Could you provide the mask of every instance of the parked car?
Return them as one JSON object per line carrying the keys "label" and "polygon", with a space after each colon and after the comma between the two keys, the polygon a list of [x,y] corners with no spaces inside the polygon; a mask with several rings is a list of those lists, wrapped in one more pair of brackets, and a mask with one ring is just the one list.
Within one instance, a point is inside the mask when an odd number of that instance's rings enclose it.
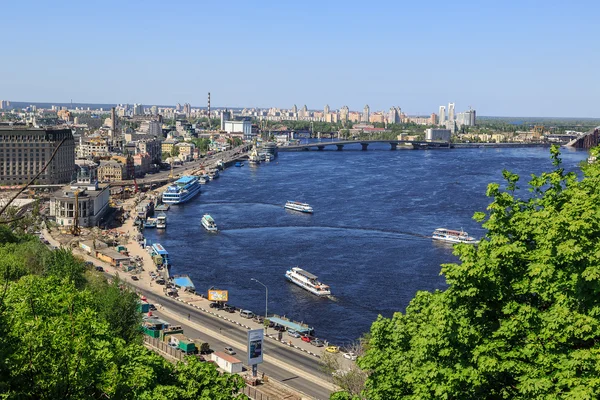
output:
{"label": "parked car", "polygon": [[235,313],[235,307],[230,306],[226,304],[223,308],[224,311],[231,313]]}
{"label": "parked car", "polygon": [[229,354],[230,355],[234,355],[236,354],[235,350],[231,347],[225,347],[224,349],[225,353]]}
{"label": "parked car", "polygon": [[325,351],[331,353],[339,353],[339,351],[340,351],[338,346],[329,346],[325,348]]}
{"label": "parked car", "polygon": [[268,327],[273,328],[275,326],[274,322],[270,321],[269,322]]}
{"label": "parked car", "polygon": [[296,338],[300,338],[302,336],[299,333],[294,330],[290,329],[287,331],[289,336]]}
{"label": "parked car", "polygon": [[152,311],[156,311],[157,309],[157,307],[153,304],[149,304],[149,309]]}
{"label": "parked car", "polygon": [[104,270],[102,266],[97,266],[96,265],[95,270],[99,272],[104,272]]}
{"label": "parked car", "polygon": [[217,309],[221,307],[219,303],[215,302],[213,302],[209,304],[209,307],[212,308],[217,308]]}
{"label": "parked car", "polygon": [[155,282],[160,285],[164,285],[165,284],[165,280],[161,278],[160,279],[156,279],[156,281]]}
{"label": "parked car", "polygon": [[134,275],[132,275],[131,278],[132,280],[137,281],[139,280],[138,276]]}
{"label": "parked car", "polygon": [[302,341],[310,343],[311,342],[311,338],[308,336],[301,336],[301,339]]}
{"label": "parked car", "polygon": [[254,321],[258,323],[261,323],[261,325],[264,321],[264,317],[263,317],[259,315],[254,315],[253,320]]}
{"label": "parked car", "polygon": [[344,353],[343,356],[345,358],[354,361],[357,359],[357,355],[356,354],[352,352],[347,352],[349,353]]}
{"label": "parked car", "polygon": [[322,347],[324,346],[324,342],[322,340],[318,339],[315,339],[311,341],[310,344],[317,347]]}

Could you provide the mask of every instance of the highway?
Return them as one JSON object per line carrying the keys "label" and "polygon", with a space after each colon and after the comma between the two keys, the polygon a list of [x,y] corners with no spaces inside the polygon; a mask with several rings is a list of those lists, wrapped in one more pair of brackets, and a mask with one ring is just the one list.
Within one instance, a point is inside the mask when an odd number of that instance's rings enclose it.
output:
{"label": "highway", "polygon": [[[151,303],[163,305],[170,313],[164,313],[159,310],[152,313],[176,325],[182,325],[186,336],[199,339],[209,343],[214,351],[222,351],[225,346],[231,346],[236,350],[236,357],[246,363],[246,357],[245,344],[247,340],[247,331],[223,320],[218,319],[166,296],[158,296],[152,292],[136,287]],[[279,366],[276,361],[266,361],[259,366],[259,374],[263,372],[267,375],[307,395],[317,399],[328,399],[330,394],[331,390],[318,384],[319,380],[329,381],[329,377],[320,371],[319,359],[275,343],[270,338],[265,338],[264,347],[265,359],[269,356],[288,364],[302,371],[304,373],[296,374],[285,369],[285,365]],[[192,327],[195,322],[203,327],[216,332],[244,346],[232,345],[228,342],[219,340]],[[171,311],[179,316],[178,321],[173,321]],[[307,374],[318,378],[318,380],[310,379]],[[191,325],[186,323],[189,313]]]}

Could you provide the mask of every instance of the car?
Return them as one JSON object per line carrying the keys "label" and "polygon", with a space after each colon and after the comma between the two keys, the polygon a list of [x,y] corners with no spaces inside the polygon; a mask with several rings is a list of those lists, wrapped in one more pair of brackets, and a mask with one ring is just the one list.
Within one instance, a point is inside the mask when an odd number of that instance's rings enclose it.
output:
{"label": "car", "polygon": [[104,270],[102,266],[97,266],[96,265],[95,270],[99,272],[104,272]]}
{"label": "car", "polygon": [[254,315],[253,320],[254,321],[260,324],[264,323],[264,317],[258,315]]}
{"label": "car", "polygon": [[322,347],[324,346],[324,342],[322,340],[318,339],[315,339],[311,341],[310,344],[317,347]]}
{"label": "car", "polygon": [[354,361],[357,359],[357,355],[356,354],[352,352],[347,352],[349,353],[344,353],[343,356],[345,358]]}
{"label": "car", "polygon": [[155,282],[160,285],[165,285],[165,280],[161,278],[160,279],[156,279],[156,281]]}
{"label": "car", "polygon": [[235,350],[231,347],[225,347],[224,349],[225,353],[229,354],[230,355],[234,355],[236,354]]}
{"label": "car", "polygon": [[174,342],[169,342],[168,345],[169,346],[173,348],[177,348],[177,344]]}
{"label": "car", "polygon": [[86,267],[93,267],[94,265],[94,263],[90,261],[86,261],[85,263]]}
{"label": "car", "polygon": [[269,328],[273,328],[275,326],[274,322],[270,321],[269,320],[268,326]]}
{"label": "car", "polygon": [[215,302],[213,302],[209,304],[209,307],[212,308],[217,308],[217,309],[221,307],[219,303]]}
{"label": "car", "polygon": [[287,333],[288,333],[289,336],[296,338],[300,338],[302,336],[299,333],[292,329],[289,329]]}
{"label": "car", "polygon": [[308,336],[301,336],[301,339],[302,341],[310,343],[311,342],[311,338]]}
{"label": "car", "polygon": [[326,352],[333,353],[339,353],[339,351],[340,351],[338,346],[327,346],[325,349]]}
{"label": "car", "polygon": [[153,304],[149,304],[149,309],[152,311],[156,311],[157,309],[157,307]]}
{"label": "car", "polygon": [[132,275],[131,278],[132,280],[137,281],[139,280],[139,277],[135,275]]}

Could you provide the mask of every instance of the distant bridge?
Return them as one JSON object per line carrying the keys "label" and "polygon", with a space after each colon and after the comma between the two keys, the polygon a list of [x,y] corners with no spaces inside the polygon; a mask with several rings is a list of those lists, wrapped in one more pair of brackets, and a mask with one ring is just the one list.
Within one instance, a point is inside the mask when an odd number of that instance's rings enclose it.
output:
{"label": "distant bridge", "polygon": [[600,126],[589,131],[583,135],[569,142],[566,146],[569,147],[573,147],[581,149],[589,149],[596,146],[600,145]]}
{"label": "distant bridge", "polygon": [[278,151],[284,152],[287,151],[307,151],[314,149],[321,151],[326,147],[331,146],[336,146],[338,151],[342,151],[345,145],[351,145],[360,144],[363,151],[368,149],[369,144],[376,143],[380,143],[389,144],[391,150],[396,150],[399,145],[410,146],[414,149],[445,148],[450,148],[450,143],[446,142],[433,142],[419,141],[397,140],[340,140],[342,141],[318,142],[297,145],[283,146],[278,147]]}

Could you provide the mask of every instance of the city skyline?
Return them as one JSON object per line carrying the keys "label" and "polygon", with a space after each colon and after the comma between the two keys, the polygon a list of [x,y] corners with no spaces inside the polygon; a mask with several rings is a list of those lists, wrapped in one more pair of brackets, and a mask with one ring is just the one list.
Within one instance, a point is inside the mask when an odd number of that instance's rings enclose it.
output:
{"label": "city skyline", "polygon": [[[367,103],[372,110],[384,110],[398,103],[410,115],[428,115],[450,99],[466,110],[471,105],[480,115],[501,116],[575,117],[598,118],[595,95],[600,89],[594,66],[600,64],[592,18],[600,6],[584,0],[562,8],[535,1],[525,4],[507,1],[490,9],[472,1],[445,2],[431,1],[426,4],[400,4],[384,1],[368,6],[353,2],[279,4],[274,8],[234,1],[225,10],[216,3],[200,4],[183,1],[175,8],[163,8],[154,3],[118,3],[109,1],[100,8],[92,4],[22,4],[13,2],[3,7],[8,16],[4,31],[20,33],[5,43],[4,53],[11,54],[11,62],[0,66],[0,98],[14,101],[107,103],[175,104],[182,101],[205,107],[207,91],[213,93],[212,103],[237,108],[290,107],[300,99],[312,109],[321,109],[326,103],[334,110],[345,106],[358,111]],[[570,29],[566,21],[578,20],[577,29]],[[569,54],[578,54],[577,60],[569,58]],[[446,45],[436,46],[442,37]],[[435,46],[436,53],[426,50]]]}

